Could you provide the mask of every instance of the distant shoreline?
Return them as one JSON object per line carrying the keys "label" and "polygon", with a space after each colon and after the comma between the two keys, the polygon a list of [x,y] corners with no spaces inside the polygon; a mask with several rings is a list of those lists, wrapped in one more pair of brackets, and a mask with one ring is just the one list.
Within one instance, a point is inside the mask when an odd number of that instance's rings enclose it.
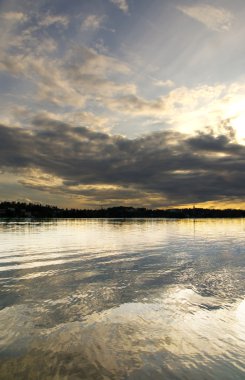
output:
{"label": "distant shoreline", "polygon": [[245,210],[233,209],[220,209],[190,208],[185,208],[179,209],[175,208],[171,209],[154,209],[127,207],[122,206],[97,209],[64,209],[54,206],[29,203],[15,202],[0,202],[0,219],[24,219],[28,218],[35,219],[144,219],[186,219],[227,218],[245,218]]}

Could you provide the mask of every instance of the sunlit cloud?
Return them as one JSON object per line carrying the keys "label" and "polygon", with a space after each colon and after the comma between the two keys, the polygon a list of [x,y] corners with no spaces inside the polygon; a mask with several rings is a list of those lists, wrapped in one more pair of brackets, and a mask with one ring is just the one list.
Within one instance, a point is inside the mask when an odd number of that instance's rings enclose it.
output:
{"label": "sunlit cloud", "polygon": [[96,30],[100,29],[103,24],[105,17],[100,15],[92,14],[87,16],[86,17],[83,21],[81,25],[81,29],[84,30],[92,30],[96,31]]}
{"label": "sunlit cloud", "polygon": [[215,126],[219,125],[222,120],[228,120],[235,129],[241,142],[245,137],[243,125],[245,118],[244,108],[245,106],[244,102],[245,84],[241,83],[234,83],[230,85],[217,84],[213,86],[203,85],[192,88],[184,87],[175,88],[168,93],[155,99],[146,99],[141,97],[136,94],[130,94],[116,98],[106,100],[106,105],[111,108],[134,117],[139,116],[145,116],[164,121],[178,130],[191,132],[196,129],[201,129],[208,125]]}
{"label": "sunlit cloud", "polygon": [[125,13],[127,13],[129,8],[128,5],[127,0],[110,0],[110,2],[117,6],[117,7]]}
{"label": "sunlit cloud", "polygon": [[166,81],[159,80],[155,80],[154,83],[155,86],[162,87],[171,88],[175,86],[174,82],[171,80],[164,80]]}
{"label": "sunlit cloud", "polygon": [[7,12],[0,14],[0,18],[9,22],[12,22],[21,23],[25,22],[28,18],[26,14],[22,12]]}
{"label": "sunlit cloud", "polygon": [[187,6],[183,5],[180,5],[176,8],[188,16],[198,21],[207,27],[208,29],[216,31],[228,31],[230,28],[233,20],[233,16],[231,12],[223,8],[219,8],[212,5],[206,4],[197,4],[193,5]]}
{"label": "sunlit cloud", "polygon": [[19,181],[22,185],[29,187],[33,187],[41,189],[45,189],[45,191],[52,191],[62,185],[62,179],[53,175],[46,173],[45,173],[38,169],[30,169],[25,172],[25,178]]}
{"label": "sunlit cloud", "polygon": [[48,15],[43,18],[39,21],[39,26],[49,27],[50,26],[54,24],[58,24],[63,26],[66,27],[67,27],[69,23],[69,19],[67,16],[55,15],[48,14]]}

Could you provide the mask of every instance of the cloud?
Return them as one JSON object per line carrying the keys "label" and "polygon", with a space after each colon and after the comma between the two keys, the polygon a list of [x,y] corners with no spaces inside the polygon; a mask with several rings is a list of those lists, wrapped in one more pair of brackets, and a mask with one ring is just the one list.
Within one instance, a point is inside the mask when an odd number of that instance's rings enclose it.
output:
{"label": "cloud", "polygon": [[139,138],[133,139],[101,132],[85,127],[76,127],[63,122],[39,115],[32,120],[32,128],[25,129],[0,125],[0,162],[2,170],[7,170],[22,173],[21,183],[28,187],[50,192],[84,198],[90,204],[105,200],[117,204],[123,202],[134,205],[140,203],[158,207],[163,206],[194,203],[210,201],[223,201],[233,199],[244,199],[244,173],[245,163],[244,159],[245,147],[237,142],[230,127],[222,127],[217,135],[211,128],[191,136],[178,132],[168,131],[149,134]]}
{"label": "cloud", "polygon": [[119,98],[113,98],[105,101],[107,106],[112,109],[120,111],[127,114],[143,116],[153,116],[164,115],[166,112],[166,107],[163,96],[153,100],[148,100],[134,94],[126,94],[128,95],[117,97]]}
{"label": "cloud", "polygon": [[147,99],[139,96],[137,92],[116,96],[109,99],[105,99],[105,103],[108,108],[112,110],[117,111],[130,117],[147,117],[153,125],[157,122],[162,124],[165,123],[181,131],[191,132],[195,129],[200,129],[207,125],[218,125],[223,120],[229,120],[238,133],[240,140],[244,139],[245,107],[244,92],[245,94],[245,84],[241,81],[240,83],[205,85],[198,86],[191,88],[184,86],[173,89],[168,94],[151,99]]}
{"label": "cloud", "polygon": [[84,30],[91,30],[95,31],[100,29],[102,27],[104,20],[104,16],[92,14],[87,16],[86,17],[83,21],[81,25],[81,29]]}
{"label": "cloud", "polygon": [[184,87],[179,87],[171,91],[166,95],[158,97],[155,99],[146,99],[141,97],[136,94],[130,94],[116,98],[110,99],[107,106],[129,114],[134,115],[164,117],[170,122],[176,121],[181,111],[181,115],[189,113],[196,109],[200,109],[201,106],[205,106],[213,100],[215,100],[221,95],[225,88],[225,85],[218,85],[212,86],[205,85],[192,88]]}
{"label": "cloud", "polygon": [[174,87],[175,83],[171,80],[167,80],[163,81],[161,80],[155,80],[154,83],[155,86],[161,87],[165,87],[170,88]]}
{"label": "cloud", "polygon": [[[126,81],[124,76],[129,74],[130,70],[127,64],[105,52],[100,54],[93,49],[74,42],[67,41],[66,35],[62,33],[62,47],[60,43],[61,39],[59,33],[51,28],[45,29],[55,25],[68,28],[71,15],[56,14],[31,11],[27,14],[20,12],[11,12],[3,13],[4,20],[18,20],[18,25],[12,25],[6,21],[6,28],[1,24],[0,70],[11,77],[15,82],[15,95],[20,103],[24,94],[17,92],[21,87],[25,86],[26,103],[34,103],[42,109],[45,105],[49,107],[70,108],[75,111],[84,109],[88,102],[100,103],[100,97],[109,97],[119,93],[123,94],[135,92],[135,85]],[[83,27],[95,29],[101,25],[105,17],[91,14],[84,19]],[[29,20],[24,26],[20,25],[22,20]]]}
{"label": "cloud", "polygon": [[48,27],[52,25],[57,24],[61,25],[65,27],[67,27],[69,23],[69,19],[67,16],[59,15],[54,15],[48,14],[39,20],[39,26],[44,27]]}
{"label": "cloud", "polygon": [[28,80],[33,85],[35,85],[36,93],[32,95],[32,100],[40,103],[47,102],[60,107],[65,107],[80,108],[85,106],[88,100],[95,101],[94,94],[98,96],[96,101],[100,101],[98,97],[110,97],[116,94],[135,93],[136,89],[134,84],[125,82],[125,80],[120,81],[115,78],[115,74],[124,75],[130,73],[128,66],[119,60],[106,54],[98,54],[95,50],[82,46],[70,48],[67,52],[63,60],[58,60],[52,57],[52,53],[57,48],[52,39],[45,38],[34,45],[36,39],[28,40],[28,46],[26,46],[26,40],[18,42],[18,49],[22,50],[9,55],[6,51],[1,51],[0,64],[0,71],[4,71],[17,78]]}
{"label": "cloud", "polygon": [[223,8],[219,8],[212,5],[206,4],[198,4],[194,5],[187,6],[183,5],[180,5],[176,8],[186,15],[198,21],[203,24],[209,29],[215,31],[228,31],[232,25],[233,16],[231,12]]}
{"label": "cloud", "polygon": [[98,54],[95,50],[91,48],[87,48],[86,46],[78,46],[69,50],[68,57],[68,61],[72,70],[78,71],[78,67],[81,74],[92,75],[96,73],[96,75],[104,75],[114,73],[126,74],[130,73],[130,69],[129,69],[128,65],[118,59],[108,55],[102,54]]}
{"label": "cloud", "polygon": [[22,12],[7,12],[0,14],[0,18],[9,22],[19,23],[23,23],[24,22],[28,19],[27,15]]}
{"label": "cloud", "polygon": [[110,0],[111,4],[112,3],[125,13],[127,13],[129,8],[128,9],[128,4],[126,0]]}
{"label": "cloud", "polygon": [[54,39],[46,34],[40,37],[34,34],[27,29],[23,35],[8,37],[8,46],[12,46],[10,50],[2,48],[0,55],[0,70],[4,71],[18,80],[25,81],[29,92],[27,97],[41,109],[50,105],[60,109],[70,107],[70,112],[85,111],[86,106],[100,107],[100,112],[107,115],[112,112],[112,119],[117,114],[119,124],[124,115],[132,125],[136,117],[148,117],[147,123],[151,122],[152,126],[155,122],[166,123],[179,129],[188,131],[208,125],[218,124],[222,119],[230,119],[232,124],[239,130],[240,136],[244,137],[245,105],[244,97],[245,87],[243,82],[228,84],[201,85],[192,88],[185,86],[172,88],[173,82],[169,80],[154,83],[159,86],[159,92],[164,86],[169,88],[169,92],[164,91],[162,96],[148,98],[142,97],[133,79],[132,72],[127,63],[106,53],[99,53],[94,49],[76,44],[71,45],[61,54],[62,59],[57,59],[55,55],[59,53],[59,47]]}

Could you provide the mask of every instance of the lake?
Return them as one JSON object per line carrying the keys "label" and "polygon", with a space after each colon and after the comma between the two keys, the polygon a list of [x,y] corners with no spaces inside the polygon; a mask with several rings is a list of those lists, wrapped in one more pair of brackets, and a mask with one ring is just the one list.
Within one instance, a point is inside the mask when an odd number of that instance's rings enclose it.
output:
{"label": "lake", "polygon": [[82,220],[72,220],[20,221],[0,220],[0,379],[37,380],[70,380],[83,379],[96,380],[145,379],[232,380],[245,378],[245,268],[244,237],[245,223],[243,219],[151,220],[90,219]]}

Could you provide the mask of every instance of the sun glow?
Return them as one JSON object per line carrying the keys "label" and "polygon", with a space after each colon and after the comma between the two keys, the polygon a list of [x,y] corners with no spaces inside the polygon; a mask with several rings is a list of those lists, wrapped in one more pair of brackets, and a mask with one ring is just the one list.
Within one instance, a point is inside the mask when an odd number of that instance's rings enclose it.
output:
{"label": "sun glow", "polygon": [[232,121],[232,125],[233,125],[236,131],[238,142],[239,140],[239,143],[245,144],[245,112],[244,112],[241,114]]}
{"label": "sun glow", "polygon": [[230,122],[231,126],[235,128],[237,140],[239,141],[239,143],[245,144],[245,99],[243,98],[242,100],[238,99],[235,101],[228,104],[226,112],[226,118],[230,120]]}

